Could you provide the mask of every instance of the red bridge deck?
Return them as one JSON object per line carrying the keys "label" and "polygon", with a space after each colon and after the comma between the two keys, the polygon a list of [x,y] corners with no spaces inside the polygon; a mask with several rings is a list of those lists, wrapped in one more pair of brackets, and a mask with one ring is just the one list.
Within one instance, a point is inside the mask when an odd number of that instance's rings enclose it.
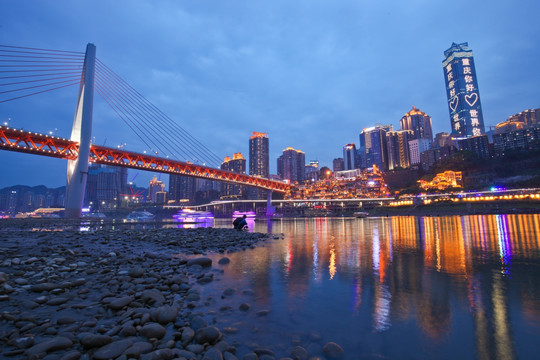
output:
{"label": "red bridge deck", "polygon": [[[251,186],[281,192],[286,192],[290,186],[285,183],[222,170],[138,153],[100,146],[91,145],[89,162],[114,166],[120,166],[142,170],[187,176]],[[72,140],[0,126],[0,150],[14,151],[72,160],[78,157],[78,143]]]}

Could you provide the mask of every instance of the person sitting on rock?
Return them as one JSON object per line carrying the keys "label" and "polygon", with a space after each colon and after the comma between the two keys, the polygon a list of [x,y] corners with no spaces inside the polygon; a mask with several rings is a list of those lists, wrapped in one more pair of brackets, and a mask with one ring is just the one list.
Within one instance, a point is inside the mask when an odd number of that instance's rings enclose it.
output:
{"label": "person sitting on rock", "polygon": [[244,213],[243,217],[237,217],[233,222],[234,229],[240,231],[244,229],[244,227],[247,227],[246,215]]}

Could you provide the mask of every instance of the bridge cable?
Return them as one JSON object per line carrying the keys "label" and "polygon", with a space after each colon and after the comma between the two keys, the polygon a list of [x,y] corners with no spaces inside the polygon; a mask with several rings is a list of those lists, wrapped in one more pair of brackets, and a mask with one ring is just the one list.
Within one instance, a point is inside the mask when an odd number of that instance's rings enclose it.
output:
{"label": "bridge cable", "polygon": [[141,134],[151,134],[151,141],[154,146],[150,148],[156,148],[156,150],[163,152],[161,147],[159,145],[159,137],[154,136],[152,129],[148,129],[145,125],[144,121],[134,114],[131,108],[129,101],[119,95],[118,93],[114,92],[114,88],[110,86],[106,86],[100,76],[96,72],[96,86],[100,88],[100,91],[108,96],[111,101],[110,105],[115,105],[120,112],[121,110],[124,115],[126,120],[132,119],[137,123],[136,126],[140,131],[140,127],[144,128]]}
{"label": "bridge cable", "polygon": [[[150,102],[135,90],[126,82],[101,62],[99,62],[103,71],[107,71],[108,75],[115,77],[117,86],[121,86],[130,96],[131,99],[138,101],[140,105],[138,106],[140,110],[146,110],[146,114],[154,114],[162,118],[168,119],[169,122],[173,121],[165,115]],[[202,161],[209,155],[198,151],[197,146],[201,147],[209,151],[206,147],[196,140],[183,129],[177,125],[175,127],[168,123],[163,121],[156,123],[156,119],[152,121],[160,126],[159,127],[170,131],[166,131],[163,133],[169,134],[174,132],[178,133],[179,128],[181,137],[192,145],[188,150],[191,149],[196,153],[189,151],[192,156],[195,155],[200,158],[203,155]],[[216,159],[220,159],[216,155],[212,153]],[[155,119],[153,115],[150,120]],[[140,109],[142,105],[143,109]]]}
{"label": "bridge cable", "polygon": [[[121,81],[124,88],[128,87],[126,91],[129,91],[133,96],[137,96],[139,99],[139,101],[143,100],[145,105],[144,106],[147,110],[148,108],[149,107],[145,104],[151,104],[151,103],[138,93],[128,84],[120,78],[115,74],[113,73],[115,77]],[[160,124],[160,129],[165,128],[166,124]],[[201,153],[198,153],[197,157],[201,157]],[[193,146],[192,149],[194,149]],[[167,133],[169,132],[164,132]]]}
{"label": "bridge cable", "polygon": [[[19,92],[24,94],[7,98],[0,98],[0,103],[2,103],[59,89],[70,86],[79,84],[84,57],[81,53],[53,50],[0,45],[0,86],[6,90],[0,91],[0,95],[4,95]],[[32,86],[27,86],[23,84],[36,84]],[[43,90],[36,91],[38,88]],[[17,79],[21,81],[14,81]]]}
{"label": "bridge cable", "polygon": [[[129,104],[135,104],[136,109],[134,109],[137,113],[137,115],[141,115],[148,120],[149,120],[150,124],[156,123],[152,121],[152,117],[143,109],[139,103],[138,105],[137,99],[135,99],[129,94],[119,95],[120,96],[124,96],[124,102],[127,102]],[[158,134],[158,139],[161,139],[165,134],[166,137],[174,142],[170,137],[169,132],[160,131],[162,132]],[[118,89],[118,85],[115,84],[115,79],[108,80],[114,83],[113,84],[118,91],[122,91],[122,89]],[[165,141],[168,145],[174,147],[169,141]],[[175,151],[171,151],[170,155],[175,155]],[[145,124],[146,122],[139,117],[138,118]],[[182,149],[178,149],[185,155],[186,155]],[[163,129],[157,126],[158,131]],[[152,128],[153,129],[157,128],[154,125]],[[187,155],[186,158],[190,158]],[[169,150],[170,152],[170,147]]]}

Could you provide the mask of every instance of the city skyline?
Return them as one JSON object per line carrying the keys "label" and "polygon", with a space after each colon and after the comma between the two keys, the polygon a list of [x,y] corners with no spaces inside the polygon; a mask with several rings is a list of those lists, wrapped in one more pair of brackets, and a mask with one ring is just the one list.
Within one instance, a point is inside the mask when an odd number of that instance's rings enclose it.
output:
{"label": "city skyline", "polygon": [[[454,7],[468,9],[468,17],[453,17],[445,7],[421,2],[402,4],[357,4],[349,1],[338,5],[315,2],[252,4],[237,2],[215,5],[166,3],[157,10],[146,1],[128,9],[126,1],[107,4],[98,1],[94,6],[59,1],[54,3],[10,4],[0,26],[0,44],[81,51],[89,41],[96,44],[98,57],[220,157],[237,152],[248,154],[246,140],[252,131],[266,132],[272,140],[270,147],[270,173],[276,174],[275,161],[283,149],[289,146],[304,150],[307,159],[318,159],[322,165],[331,167],[333,159],[340,156],[344,144],[356,142],[362,129],[379,123],[399,125],[399,120],[413,105],[425,111],[433,119],[433,133],[451,132],[444,78],[441,68],[445,50],[453,43],[467,42],[473,51],[476,71],[482,94],[482,107],[486,129],[521,111],[538,107],[539,90],[536,84],[540,71],[534,64],[538,54],[537,40],[540,34],[533,15],[540,6],[530,0],[511,5],[497,0],[489,8],[458,0]],[[0,104],[0,120],[11,126],[69,137],[77,89],[69,88],[48,95]],[[0,180],[0,187],[18,184],[60,186],[65,184],[65,161],[1,151],[0,164],[6,170]],[[93,135],[96,143],[111,145],[127,142],[129,150],[138,151],[134,137],[96,95]],[[411,22],[417,15],[427,20],[421,24]],[[37,166],[40,178],[33,177]]]}

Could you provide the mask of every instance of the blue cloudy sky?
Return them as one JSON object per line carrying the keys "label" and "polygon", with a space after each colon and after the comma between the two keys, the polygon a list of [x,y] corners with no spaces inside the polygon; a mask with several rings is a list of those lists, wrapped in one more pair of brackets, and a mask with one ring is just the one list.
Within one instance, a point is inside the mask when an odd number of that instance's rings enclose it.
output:
{"label": "blue cloudy sky", "polygon": [[[316,159],[330,168],[333,158],[342,156],[342,145],[352,142],[358,143],[360,130],[378,123],[399,125],[399,119],[414,105],[432,117],[434,132],[450,131],[442,66],[443,52],[454,42],[468,42],[474,53],[485,124],[493,125],[522,110],[540,107],[540,27],[537,22],[540,4],[537,0],[448,1],[426,0],[387,0],[325,1],[321,0],[223,1],[62,0],[46,1],[2,0],[0,4],[0,44],[62,50],[83,51],[89,42],[97,45],[97,57],[220,157],[241,151],[247,158],[249,136],[252,131],[267,132],[270,139],[271,172],[275,173],[276,159],[285,147],[291,146],[306,152],[306,160]],[[69,137],[77,89],[73,87],[57,92],[0,104],[0,122],[9,121],[10,126],[44,132],[55,130],[59,136]],[[0,156],[0,187],[16,184],[58,186],[65,185],[66,161],[1,151]],[[144,151],[137,138],[96,95],[93,135],[96,143],[111,146],[126,142],[131,151]]]}

